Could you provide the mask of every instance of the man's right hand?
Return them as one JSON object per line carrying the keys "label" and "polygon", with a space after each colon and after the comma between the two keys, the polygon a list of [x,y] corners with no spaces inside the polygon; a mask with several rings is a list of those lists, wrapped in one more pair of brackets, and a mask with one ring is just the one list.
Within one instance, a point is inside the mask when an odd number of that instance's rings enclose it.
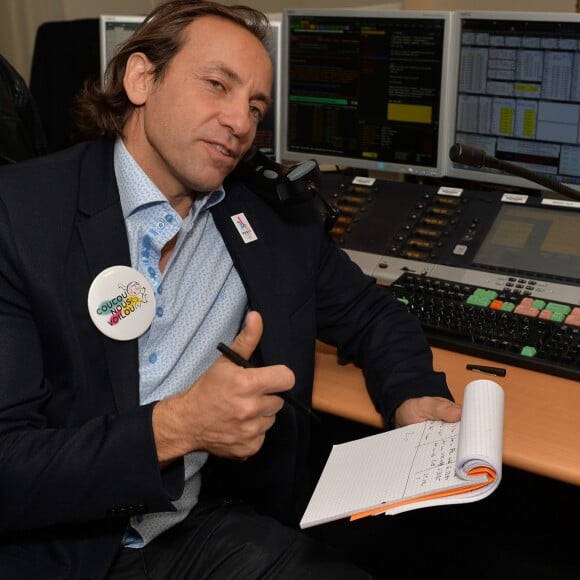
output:
{"label": "man's right hand", "polygon": [[[295,378],[291,370],[282,365],[246,369],[221,356],[199,378],[189,389],[182,393],[158,402],[153,409],[153,428],[159,461],[163,464],[193,451],[206,451],[217,456],[244,459],[255,454],[262,446],[266,432],[274,423],[276,414],[284,404],[283,399],[270,395],[293,388]],[[231,348],[248,360],[259,343],[263,329],[261,314],[254,312],[249,312],[242,330],[231,344]]]}

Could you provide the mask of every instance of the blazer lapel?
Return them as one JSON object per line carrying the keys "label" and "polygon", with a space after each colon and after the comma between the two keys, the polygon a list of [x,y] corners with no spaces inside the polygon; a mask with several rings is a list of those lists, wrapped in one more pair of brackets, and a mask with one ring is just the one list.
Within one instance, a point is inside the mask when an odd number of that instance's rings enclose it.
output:
{"label": "blazer lapel", "polygon": [[[282,308],[284,301],[280,300],[281,290],[272,282],[277,278],[273,274],[281,257],[274,255],[272,248],[268,243],[265,235],[267,228],[263,222],[266,213],[256,211],[256,206],[252,201],[254,194],[241,186],[230,182],[226,187],[226,196],[224,200],[212,208],[212,214],[245,287],[248,296],[250,308],[261,313],[264,321],[264,332],[258,349],[265,364],[270,364],[284,359],[284,354],[290,351],[289,337],[287,331],[287,314]],[[258,239],[246,243],[245,237],[236,226],[232,218],[241,215]]]}
{"label": "blazer lapel", "polygon": [[[80,182],[79,210],[85,217],[78,222],[79,235],[82,241],[92,281],[101,272],[110,266],[121,265],[131,266],[128,241],[113,165],[113,148],[111,143],[99,143],[87,156],[88,162],[83,164]],[[118,341],[102,335],[103,342],[113,390],[118,409],[122,411],[139,406],[138,339],[127,341]]]}

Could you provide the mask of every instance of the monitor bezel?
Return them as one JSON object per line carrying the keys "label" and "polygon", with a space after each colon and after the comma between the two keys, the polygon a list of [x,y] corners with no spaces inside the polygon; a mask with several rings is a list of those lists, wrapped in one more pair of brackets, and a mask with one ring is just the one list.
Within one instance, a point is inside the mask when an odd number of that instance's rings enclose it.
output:
{"label": "monitor bezel", "polygon": [[[313,158],[320,164],[379,172],[396,173],[426,177],[444,177],[447,166],[446,162],[450,145],[446,128],[450,112],[447,93],[451,44],[453,22],[453,12],[436,10],[431,11],[383,10],[375,10],[363,7],[346,9],[306,8],[285,8],[282,17],[282,58],[281,129],[280,154],[283,162],[298,162]],[[399,19],[441,19],[444,23],[443,47],[441,77],[441,95],[439,107],[439,126],[437,160],[434,167],[421,166],[410,164],[375,161],[365,159],[315,153],[296,152],[289,148],[287,139],[289,92],[289,16],[319,16],[356,18]]]}
{"label": "monitor bezel", "polygon": [[[479,19],[508,21],[512,20],[550,22],[556,22],[563,21],[580,23],[580,13],[510,11],[464,10],[455,12],[454,32],[451,49],[452,59],[449,66],[449,89],[451,113],[449,117],[448,132],[448,139],[451,146],[456,142],[456,133],[458,92],[462,19],[474,20]],[[480,169],[474,168],[457,167],[447,155],[446,162],[446,174],[449,178],[507,188],[529,190],[546,190],[546,187],[527,179],[513,175],[501,174],[485,168]],[[580,191],[580,184],[562,183],[575,190]]]}
{"label": "monitor bezel", "polygon": [[275,153],[274,160],[280,164],[281,158],[281,94],[282,89],[281,82],[282,75],[281,71],[282,59],[282,18],[269,16],[269,20],[273,35],[276,38],[274,70],[274,101],[273,105],[274,111],[274,143]]}
{"label": "monitor bezel", "polygon": [[127,23],[131,24],[144,22],[142,21],[147,17],[144,15],[121,15],[101,14],[99,17],[99,44],[100,68],[101,82],[103,82],[106,68],[112,55],[107,54],[106,30],[106,26],[108,22],[118,23]]}

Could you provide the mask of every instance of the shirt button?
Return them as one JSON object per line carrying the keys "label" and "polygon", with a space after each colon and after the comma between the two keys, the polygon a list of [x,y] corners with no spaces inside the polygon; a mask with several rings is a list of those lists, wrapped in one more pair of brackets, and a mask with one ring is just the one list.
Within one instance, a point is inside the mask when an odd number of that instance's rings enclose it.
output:
{"label": "shirt button", "polygon": [[157,354],[155,353],[151,353],[149,356],[149,361],[152,365],[153,364],[157,361]]}
{"label": "shirt button", "polygon": [[164,313],[164,311],[162,307],[157,307],[156,312],[156,314],[158,317],[162,317]]}

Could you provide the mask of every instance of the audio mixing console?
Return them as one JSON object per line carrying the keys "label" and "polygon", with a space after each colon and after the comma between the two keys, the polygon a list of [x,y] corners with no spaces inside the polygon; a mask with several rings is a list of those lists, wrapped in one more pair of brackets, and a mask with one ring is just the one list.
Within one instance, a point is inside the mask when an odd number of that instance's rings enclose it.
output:
{"label": "audio mixing console", "polygon": [[339,174],[322,174],[320,188],[322,195],[341,210],[330,234],[363,270],[391,289],[419,318],[432,344],[576,379],[580,379],[580,202],[496,191],[470,190],[434,185],[361,179]]}

